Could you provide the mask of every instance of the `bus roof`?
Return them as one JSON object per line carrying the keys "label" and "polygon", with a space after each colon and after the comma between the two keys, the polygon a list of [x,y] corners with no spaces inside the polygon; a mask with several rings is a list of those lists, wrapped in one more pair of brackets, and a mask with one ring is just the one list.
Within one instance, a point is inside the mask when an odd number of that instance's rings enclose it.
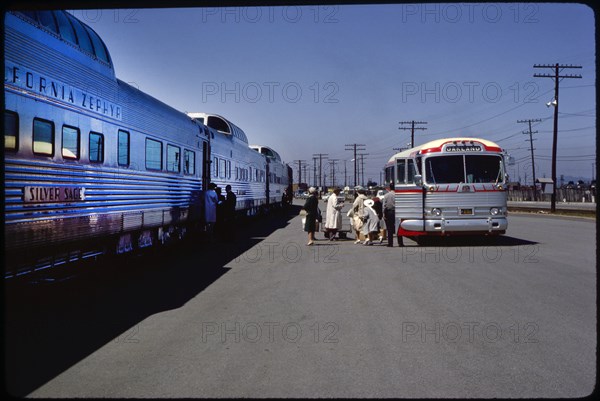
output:
{"label": "bus roof", "polygon": [[447,138],[434,140],[407,150],[402,151],[391,156],[387,163],[392,163],[397,158],[414,156],[418,154],[425,154],[442,152],[444,145],[452,143],[468,145],[475,142],[484,146],[484,151],[493,152],[502,152],[502,148],[494,142],[480,138],[466,137],[455,137],[453,138]]}

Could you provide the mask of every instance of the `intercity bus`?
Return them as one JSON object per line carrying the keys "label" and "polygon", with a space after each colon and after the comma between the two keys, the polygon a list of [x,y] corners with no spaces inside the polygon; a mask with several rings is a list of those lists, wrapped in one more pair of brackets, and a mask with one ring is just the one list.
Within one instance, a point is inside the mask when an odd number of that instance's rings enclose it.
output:
{"label": "intercity bus", "polygon": [[477,235],[495,236],[505,233],[507,228],[507,206],[505,152],[496,144],[487,140],[476,138],[448,138],[435,140],[393,155],[385,166],[385,175],[386,183],[394,183],[395,191],[395,214],[398,239],[404,236],[415,239],[420,244],[424,238],[432,236]]}

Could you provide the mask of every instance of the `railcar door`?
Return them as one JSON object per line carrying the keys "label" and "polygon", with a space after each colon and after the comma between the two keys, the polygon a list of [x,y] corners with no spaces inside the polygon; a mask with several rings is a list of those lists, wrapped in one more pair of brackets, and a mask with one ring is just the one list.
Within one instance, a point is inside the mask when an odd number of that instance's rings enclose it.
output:
{"label": "railcar door", "polygon": [[423,221],[424,194],[420,175],[418,171],[416,161],[412,158],[399,158],[396,162],[396,183],[395,187],[396,197],[396,215],[398,226],[398,235],[407,236],[415,236],[424,234]]}
{"label": "railcar door", "polygon": [[202,170],[201,174],[202,182],[202,190],[205,191],[208,189],[208,185],[210,180],[211,162],[210,155],[211,151],[210,150],[210,145],[208,141],[203,141],[202,152]]}
{"label": "railcar door", "polygon": [[265,188],[266,206],[268,209],[270,202],[270,184],[272,177],[271,179],[270,166],[270,158],[266,157],[266,171]]}

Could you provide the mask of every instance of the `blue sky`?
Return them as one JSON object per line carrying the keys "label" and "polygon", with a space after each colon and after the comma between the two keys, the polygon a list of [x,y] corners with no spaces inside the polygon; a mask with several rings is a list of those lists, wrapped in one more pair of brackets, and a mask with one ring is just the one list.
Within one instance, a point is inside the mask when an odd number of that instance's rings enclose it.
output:
{"label": "blue sky", "polygon": [[[476,136],[499,142],[517,162],[508,169],[512,179],[531,180],[531,162],[528,137],[521,132],[529,127],[516,120],[543,118],[543,122],[534,124],[536,175],[550,177],[553,109],[545,106],[553,97],[554,80],[533,77],[534,73],[552,73],[551,69],[533,69],[533,64],[578,64],[584,68],[562,71],[566,74],[582,74],[582,79],[563,79],[560,85],[558,175],[591,177],[595,160],[596,139],[595,116],[595,23],[592,9],[580,4],[447,3],[435,4],[363,5],[97,10],[70,10],[99,33],[109,48],[118,77],[181,111],[207,112],[224,115],[245,131],[251,143],[272,146],[288,162],[304,160],[312,164],[313,154],[324,153],[337,160],[337,183],[343,175],[343,161],[354,157],[344,146],[353,143],[365,144],[365,177],[379,181],[381,169],[397,147],[404,147],[410,140],[410,131],[399,130],[401,120],[427,121],[426,131],[415,131],[415,145],[447,136]],[[348,177],[353,177],[352,163],[348,161]]]}

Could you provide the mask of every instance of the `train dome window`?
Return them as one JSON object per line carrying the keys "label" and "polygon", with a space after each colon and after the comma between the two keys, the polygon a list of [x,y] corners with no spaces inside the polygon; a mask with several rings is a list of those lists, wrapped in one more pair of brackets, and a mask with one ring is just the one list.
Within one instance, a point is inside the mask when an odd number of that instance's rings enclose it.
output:
{"label": "train dome window", "polygon": [[230,131],[226,121],[218,117],[212,116],[208,116],[206,125],[219,131],[227,133],[230,133]]}
{"label": "train dome window", "polygon": [[90,38],[87,32],[79,21],[71,15],[67,14],[68,18],[75,30],[78,43],[79,47],[83,50],[91,54],[95,54],[93,46]]}
{"label": "train dome window", "polygon": [[69,21],[66,15],[62,12],[55,12],[54,14],[58,24],[59,31],[61,38],[71,43],[76,45],[78,44],[76,35],[73,27]]}
{"label": "train dome window", "polygon": [[38,20],[40,24],[41,25],[53,32],[57,34],[58,34],[58,30],[57,25],[52,12],[50,11],[37,11]]}
{"label": "train dome window", "polygon": [[4,146],[5,150],[16,151],[18,148],[18,139],[19,121],[18,114],[11,111],[5,110],[4,116]]}
{"label": "train dome window", "polygon": [[85,25],[84,27],[88,33],[92,41],[94,48],[96,57],[105,62],[106,63],[110,64],[110,62],[107,51],[104,44],[100,38],[92,29]]}
{"label": "train dome window", "polygon": [[35,118],[33,124],[33,150],[34,154],[40,155],[53,156],[54,152],[54,126],[53,122],[41,119]]}

